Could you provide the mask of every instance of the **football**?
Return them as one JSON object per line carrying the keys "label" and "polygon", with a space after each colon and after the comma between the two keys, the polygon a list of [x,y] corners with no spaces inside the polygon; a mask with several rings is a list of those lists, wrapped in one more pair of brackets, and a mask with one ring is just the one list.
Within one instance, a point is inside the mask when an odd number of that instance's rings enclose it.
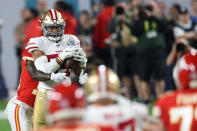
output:
{"label": "football", "polygon": [[65,69],[69,68],[74,69],[78,66],[80,66],[80,63],[72,58],[65,60],[61,66],[62,69]]}
{"label": "football", "polygon": [[75,75],[79,76],[81,71],[80,62],[75,60],[72,58],[65,60],[63,64],[61,66],[62,69],[68,69],[68,68],[72,70],[75,74]]}

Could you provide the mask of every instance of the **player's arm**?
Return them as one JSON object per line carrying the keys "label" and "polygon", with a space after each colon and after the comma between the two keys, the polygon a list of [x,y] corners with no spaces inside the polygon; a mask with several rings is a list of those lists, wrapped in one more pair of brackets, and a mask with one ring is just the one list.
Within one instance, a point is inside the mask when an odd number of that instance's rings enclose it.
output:
{"label": "player's arm", "polygon": [[75,49],[74,47],[72,48],[67,48],[61,53],[60,53],[56,59],[53,59],[49,61],[48,60],[47,56],[45,55],[43,51],[39,50],[35,50],[31,52],[33,57],[35,61],[34,62],[36,69],[41,71],[45,73],[50,73],[55,72],[58,68],[59,70],[59,68],[64,61],[66,59],[70,58],[75,55],[74,54]]}
{"label": "player's arm", "polygon": [[44,47],[43,46],[42,40],[41,42],[39,38],[32,38],[28,43],[25,49],[32,54],[32,55],[34,59],[34,64],[37,70],[39,70],[45,73],[51,73],[56,71],[64,61],[66,59],[70,58],[74,56],[74,52],[77,50],[76,46],[72,47],[68,47],[60,53],[56,59],[51,59],[53,60],[48,61],[48,59],[43,50],[46,48]]}
{"label": "player's arm", "polygon": [[31,52],[34,59],[34,62],[36,69],[41,71],[45,73],[50,73],[54,72],[60,67],[61,63],[58,62],[60,61],[56,61],[57,59],[52,60],[49,62],[47,57],[44,53],[44,52],[40,50],[36,50]]}
{"label": "player's arm", "polygon": [[28,72],[32,77],[34,80],[41,81],[45,81],[52,80],[56,82],[59,82],[66,79],[69,79],[66,75],[65,73],[55,73],[57,74],[53,73],[45,73],[39,70],[37,70],[35,66],[33,61],[27,60],[26,63],[26,67]]}
{"label": "player's arm", "polygon": [[28,72],[32,77],[34,80],[41,81],[45,81],[50,80],[51,76],[51,74],[49,73],[45,73],[39,70],[37,70],[35,66],[33,61],[31,61],[27,60],[26,63],[26,68]]}

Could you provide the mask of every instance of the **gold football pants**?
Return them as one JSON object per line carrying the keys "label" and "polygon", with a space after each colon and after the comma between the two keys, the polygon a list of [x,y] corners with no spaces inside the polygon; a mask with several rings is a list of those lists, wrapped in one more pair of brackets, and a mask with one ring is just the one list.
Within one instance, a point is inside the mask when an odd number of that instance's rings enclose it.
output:
{"label": "gold football pants", "polygon": [[33,129],[35,130],[39,129],[39,128],[47,125],[46,119],[45,116],[46,118],[46,113],[49,111],[47,110],[48,100],[47,95],[49,94],[50,90],[48,90],[42,91],[38,89],[37,95],[36,96],[34,108],[33,121]]}

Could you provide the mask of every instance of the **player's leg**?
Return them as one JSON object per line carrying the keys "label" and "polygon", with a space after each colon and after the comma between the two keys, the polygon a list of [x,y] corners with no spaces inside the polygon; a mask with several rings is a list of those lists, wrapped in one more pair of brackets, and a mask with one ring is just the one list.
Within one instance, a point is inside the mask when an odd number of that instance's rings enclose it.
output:
{"label": "player's leg", "polygon": [[6,108],[5,111],[4,111],[8,118],[12,131],[17,131],[16,127],[15,114],[16,105],[17,104],[13,103],[13,99],[15,98],[12,98],[8,103]]}
{"label": "player's leg", "polygon": [[33,119],[33,129],[36,130],[41,127],[46,125],[47,124],[46,122],[45,115],[46,117],[47,107],[47,96],[46,92],[43,92],[38,89],[38,91],[36,97],[34,108]]}
{"label": "player's leg", "polygon": [[12,131],[28,131],[32,129],[32,125],[31,127],[32,121],[32,114],[33,110],[31,109],[27,109],[15,103],[13,99],[11,100],[10,100],[6,108],[6,113],[8,117],[9,122],[11,126]]}

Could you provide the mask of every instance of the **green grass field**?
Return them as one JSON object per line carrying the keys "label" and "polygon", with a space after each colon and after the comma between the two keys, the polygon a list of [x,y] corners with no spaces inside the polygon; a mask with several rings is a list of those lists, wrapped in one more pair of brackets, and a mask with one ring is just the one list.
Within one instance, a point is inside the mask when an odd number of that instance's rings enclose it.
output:
{"label": "green grass field", "polygon": [[[8,119],[0,117],[0,131],[11,131],[10,125]],[[4,110],[6,106],[8,101],[5,100],[3,101],[0,100],[0,112],[4,111]]]}

